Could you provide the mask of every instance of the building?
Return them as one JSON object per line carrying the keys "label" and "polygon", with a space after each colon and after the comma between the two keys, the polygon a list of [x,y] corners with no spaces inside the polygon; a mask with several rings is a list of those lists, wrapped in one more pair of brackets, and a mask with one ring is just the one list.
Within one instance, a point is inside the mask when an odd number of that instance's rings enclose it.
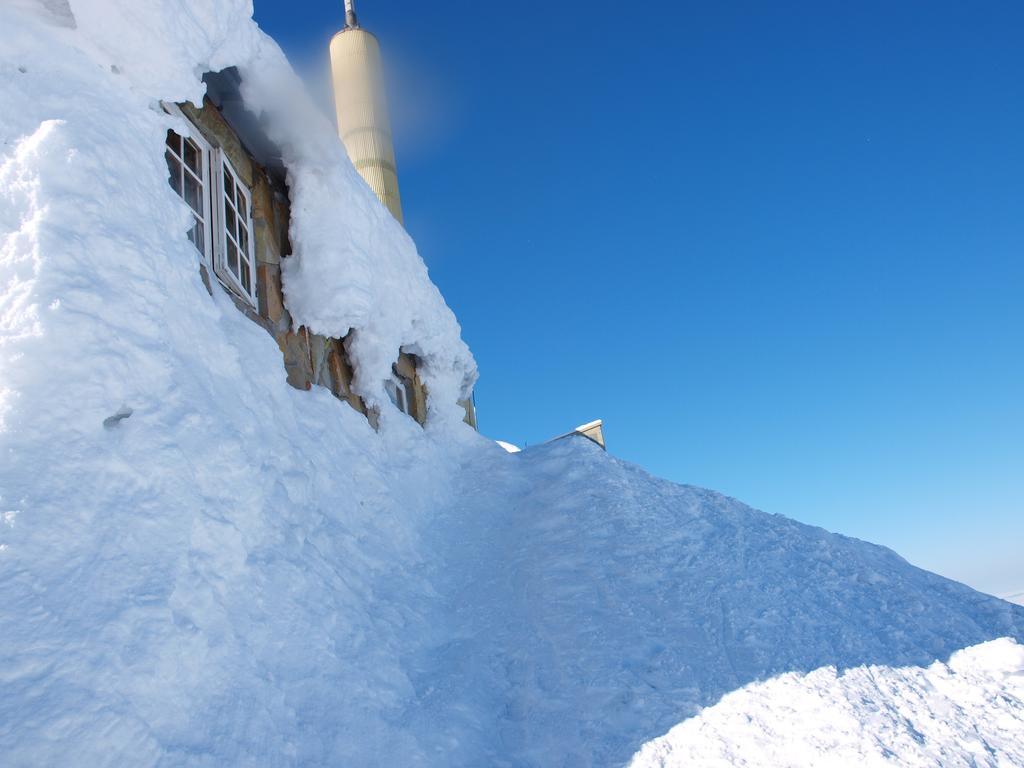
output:
{"label": "building", "polygon": [[[343,338],[327,338],[294,326],[281,290],[281,262],[292,253],[289,241],[290,201],[280,154],[242,103],[240,74],[233,68],[203,76],[208,90],[201,109],[190,104],[164,105],[165,109],[188,120],[195,129],[189,137],[169,130],[165,153],[172,187],[191,208],[195,221],[188,237],[199,253],[203,279],[209,291],[224,290],[239,310],[273,336],[280,348],[289,385],[304,391],[322,385],[377,425],[377,414],[351,389],[354,373]],[[339,131],[359,172],[400,223],[402,216],[393,151],[380,82],[379,48],[374,37],[357,26],[354,4],[349,1],[346,29],[332,42],[331,51],[350,93],[360,94],[356,100],[343,102],[356,112],[340,110]],[[419,375],[418,357],[396,349],[391,379],[383,384],[394,406],[421,424],[426,424],[428,394]],[[461,403],[466,411],[465,422],[476,428],[476,413],[471,399]]]}

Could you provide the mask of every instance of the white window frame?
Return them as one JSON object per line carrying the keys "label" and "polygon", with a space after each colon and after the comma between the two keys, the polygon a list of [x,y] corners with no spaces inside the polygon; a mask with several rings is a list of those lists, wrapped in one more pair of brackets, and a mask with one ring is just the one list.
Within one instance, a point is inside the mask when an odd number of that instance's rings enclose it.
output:
{"label": "white window frame", "polygon": [[[210,164],[213,151],[211,146],[178,109],[177,114],[183,118],[191,130],[182,132],[174,128],[168,129],[184,141],[192,141],[200,151],[200,163],[202,175],[202,205],[203,243],[202,248],[193,243],[200,252],[207,266],[211,266],[213,262],[213,231],[216,223],[212,214],[211,197],[214,185],[211,184],[211,168]],[[182,189],[178,196],[194,215],[196,213],[188,203],[184,194],[184,174],[192,173],[188,169],[183,157],[172,152],[181,167],[181,179]],[[165,145],[165,154],[169,148]]]}
{"label": "white window frame", "polygon": [[[257,281],[252,213],[252,191],[241,179],[237,171],[224,152],[218,148],[213,155],[213,161],[217,162],[216,187],[219,203],[216,209],[219,215],[217,245],[214,264],[218,277],[234,292],[253,306],[257,307]],[[233,204],[235,216],[242,214],[242,219],[246,232],[246,245],[245,258],[248,263],[250,282],[250,287],[246,288],[241,282],[241,278],[232,272],[227,261],[228,248],[229,244],[227,226],[228,218],[226,190],[228,180],[242,191],[246,198],[246,211],[240,213]],[[225,169],[232,178],[226,179]],[[242,252],[239,248],[239,256],[241,260]],[[238,271],[241,272],[241,262]]]}
{"label": "white window frame", "polygon": [[[253,198],[251,188],[242,181],[237,171],[221,148],[216,148],[204,138],[197,126],[174,104],[163,103],[163,107],[169,114],[180,119],[182,126],[175,126],[170,129],[175,133],[194,142],[201,149],[204,191],[203,198],[204,220],[204,246],[202,256],[206,265],[226,289],[246,302],[254,309],[258,308],[258,285],[255,254],[254,229],[252,216]],[[246,289],[231,271],[227,263],[227,219],[224,170],[225,166],[233,177],[232,181],[243,190],[248,204],[244,213],[244,223],[247,234],[247,248],[246,257],[249,265],[251,289]],[[178,197],[192,210],[181,193]],[[212,204],[216,194],[218,205]],[[184,166],[183,158],[179,159]]]}
{"label": "white window frame", "polygon": [[412,388],[409,384],[406,379],[394,373],[390,378],[385,381],[385,389],[392,403],[403,413],[412,417]]}

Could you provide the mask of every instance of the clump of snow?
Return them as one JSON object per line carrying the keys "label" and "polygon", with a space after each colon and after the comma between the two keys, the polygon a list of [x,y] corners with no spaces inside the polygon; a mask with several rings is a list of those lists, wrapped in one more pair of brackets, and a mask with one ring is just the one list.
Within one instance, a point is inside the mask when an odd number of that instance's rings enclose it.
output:
{"label": "clump of snow", "polygon": [[501,440],[497,440],[496,443],[504,450],[509,453],[517,453],[522,452],[520,448],[510,443]]}
{"label": "clump of snow", "polygon": [[[912,567],[888,550],[760,513],[712,492],[659,481],[577,437],[511,455],[459,424],[453,400],[475,373],[456,326],[404,236],[351,168],[321,120],[300,137],[294,123],[307,121],[304,96],[283,100],[295,81],[278,49],[252,23],[243,0],[21,0],[0,5],[0,619],[0,750],[4,765],[296,765],[621,765],[643,744],[740,687],[780,674],[836,667],[922,665],[1001,636],[1023,639],[1024,610]],[[207,294],[187,232],[190,214],[168,185],[162,147],[170,119],[158,102],[200,98],[203,71],[238,65],[246,98],[281,144],[294,202],[296,250],[287,275],[289,307],[314,330],[339,334],[349,326],[363,394],[373,400],[399,346],[422,356],[434,408],[427,431],[395,412],[376,434],[363,417],[322,389],[301,393],[288,387],[277,343],[218,290]]]}
{"label": "clump of snow", "polygon": [[833,666],[806,674],[792,673],[730,693],[715,705],[644,746],[630,764],[632,768],[681,768],[692,766],[739,768],[769,765],[779,768],[812,768],[816,766],[942,766],[946,768],[968,768],[1024,765],[1024,647],[1004,638],[958,652],[946,664],[938,662],[927,668],[860,667],[839,674]]}

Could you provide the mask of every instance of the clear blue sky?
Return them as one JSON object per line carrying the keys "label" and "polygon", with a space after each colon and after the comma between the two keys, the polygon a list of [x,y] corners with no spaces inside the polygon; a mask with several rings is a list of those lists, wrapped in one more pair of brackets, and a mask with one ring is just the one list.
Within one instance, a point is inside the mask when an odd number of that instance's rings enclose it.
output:
{"label": "clear blue sky", "polygon": [[[913,562],[996,594],[1024,590],[1024,44],[1024,2],[628,2],[525,2],[360,0],[361,22],[380,37],[390,69],[398,161],[408,227],[481,365],[478,407],[484,433],[520,444],[535,443],[599,416],[605,419],[611,452],[671,479],[715,488],[757,507],[891,546]],[[326,45],[342,21],[341,0],[256,0],[257,19],[319,89],[326,74]]]}

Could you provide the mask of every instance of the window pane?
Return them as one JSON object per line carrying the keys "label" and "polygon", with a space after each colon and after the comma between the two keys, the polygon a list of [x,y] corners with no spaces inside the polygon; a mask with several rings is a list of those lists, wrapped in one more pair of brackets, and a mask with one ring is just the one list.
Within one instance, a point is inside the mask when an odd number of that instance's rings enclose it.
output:
{"label": "window pane", "polygon": [[410,407],[411,399],[409,398],[408,389],[405,381],[398,379],[385,380],[385,389],[390,399],[395,406],[404,413],[410,414]]}
{"label": "window pane", "polygon": [[237,222],[235,214],[230,205],[226,205],[225,208],[226,219],[225,223],[226,229],[232,239],[237,239]]}
{"label": "window pane", "polygon": [[228,239],[227,248],[227,262],[230,272],[237,277],[239,273],[238,253],[234,244]]}
{"label": "window pane", "polygon": [[220,241],[225,244],[225,251],[216,267],[224,273],[230,273],[232,278],[231,283],[245,294],[246,298],[252,300],[256,287],[256,278],[253,260],[250,253],[251,245],[251,234],[244,211],[248,199],[242,185],[233,174],[225,158],[220,165],[223,198],[221,204],[224,219],[218,223]]}
{"label": "window pane", "polygon": [[180,197],[182,195],[181,178],[181,167],[178,161],[170,151],[166,151],[165,157],[170,175],[169,182],[171,186]]}
{"label": "window pane", "polygon": [[411,415],[411,405],[413,401],[411,386],[408,382],[403,382],[403,393],[405,400],[405,406],[403,409],[407,414]]}
{"label": "window pane", "polygon": [[186,139],[184,143],[184,158],[186,166],[195,173],[196,177],[202,178],[200,163],[201,153],[197,145],[191,139]]}
{"label": "window pane", "polygon": [[223,167],[224,189],[225,195],[227,199],[234,203],[234,178],[226,164]]}
{"label": "window pane", "polygon": [[205,250],[204,225],[198,218],[189,233],[189,239],[202,254]]}
{"label": "window pane", "polygon": [[249,254],[248,241],[248,232],[240,220],[239,219],[238,234],[238,247],[244,259],[248,259]]}
{"label": "window pane", "polygon": [[184,180],[184,199],[195,212],[201,216],[203,215],[202,202],[202,187],[190,174],[186,173]]}
{"label": "window pane", "polygon": [[189,139],[185,139],[173,131],[168,131],[166,142],[168,149],[164,152],[170,176],[169,182],[172,188],[190,207],[194,213],[194,223],[188,233],[188,238],[202,255],[206,253],[204,202],[204,186],[201,180],[187,170],[181,158],[183,145],[188,156],[187,161],[200,172],[203,156],[202,151],[198,144]]}

